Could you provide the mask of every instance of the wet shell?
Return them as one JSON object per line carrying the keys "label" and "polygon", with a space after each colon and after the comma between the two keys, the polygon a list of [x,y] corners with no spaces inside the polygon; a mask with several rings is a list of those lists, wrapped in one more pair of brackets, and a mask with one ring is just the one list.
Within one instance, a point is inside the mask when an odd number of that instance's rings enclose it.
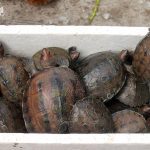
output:
{"label": "wet shell", "polygon": [[133,58],[133,69],[138,78],[140,78],[146,81],[150,81],[150,32],[145,36],[147,37],[145,37],[140,41],[135,50]]}
{"label": "wet shell", "polygon": [[[48,47],[50,48],[46,48],[39,51],[35,54],[33,56],[33,58],[32,56],[35,65],[38,70],[42,70],[47,67],[48,68],[50,66],[65,66],[69,67],[69,66],[71,59],[67,51],[61,48],[55,47]],[[41,60],[42,54],[44,49],[45,50],[46,50],[48,54],[47,55],[48,59],[47,57],[45,61],[43,60]],[[48,61],[46,60],[49,59]]]}
{"label": "wet shell", "polygon": [[25,69],[28,73],[30,77],[31,77],[37,73],[38,71],[36,68],[32,59],[24,57],[22,57],[21,60],[23,65]]}
{"label": "wet shell", "polygon": [[6,103],[8,107],[11,112],[14,122],[15,125],[14,130],[15,128],[15,133],[26,133],[27,132],[26,129],[23,117],[22,111],[22,107],[19,105],[5,100],[5,104]]}
{"label": "wet shell", "polygon": [[76,71],[78,72],[86,86],[86,90],[87,94],[99,97],[103,102],[104,102],[110,99],[117,94],[124,84],[126,77],[125,73],[124,68],[120,60],[118,55],[114,53],[110,52],[100,52],[98,53],[97,53],[90,55],[84,59],[79,62],[77,68],[76,66]]}
{"label": "wet shell", "polygon": [[29,78],[28,74],[25,70],[22,63],[21,62],[17,57],[9,56],[8,56],[0,59],[0,77],[1,91],[4,97],[8,100],[13,102],[17,102],[21,101],[23,97],[23,93],[26,85],[26,83]]}
{"label": "wet shell", "polygon": [[49,133],[66,133],[68,129],[68,116],[73,106],[78,99],[82,99],[85,95],[84,89],[83,89],[81,84],[77,76],[72,70],[68,68],[58,67],[53,67],[51,68],[40,72],[34,76],[31,80],[29,84],[29,87],[26,94],[27,99],[24,101],[23,106],[23,114],[26,126],[28,132]]}
{"label": "wet shell", "polygon": [[15,123],[13,119],[12,113],[5,102],[2,100],[0,100],[0,132],[3,133],[10,133],[15,132]]}
{"label": "wet shell", "polygon": [[70,120],[70,126],[69,124],[70,130],[68,130],[72,133],[110,133],[114,131],[113,121],[110,113],[103,103],[103,102],[97,100],[90,97],[86,98],[85,98],[79,101],[75,104],[71,113]]}
{"label": "wet shell", "polygon": [[149,101],[150,97],[149,89],[147,84],[139,80],[138,81],[136,77],[134,76],[136,75],[132,75],[130,74],[127,76],[127,80],[124,86],[119,93],[116,98],[121,102],[132,107],[141,106],[144,104],[145,104]]}
{"label": "wet shell", "polygon": [[146,121],[143,116],[138,113],[134,111],[128,110],[127,109],[122,111],[117,112],[112,115],[113,117],[113,119],[115,127],[116,133],[143,133],[147,132]]}
{"label": "wet shell", "polygon": [[55,1],[53,0],[27,0],[29,4],[36,5],[44,5],[49,3],[50,2]]}

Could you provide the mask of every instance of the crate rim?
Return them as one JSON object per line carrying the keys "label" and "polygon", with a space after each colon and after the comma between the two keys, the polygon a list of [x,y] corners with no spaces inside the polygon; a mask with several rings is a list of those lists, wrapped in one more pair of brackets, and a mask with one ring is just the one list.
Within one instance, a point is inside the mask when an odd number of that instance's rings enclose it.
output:
{"label": "crate rim", "polygon": [[43,25],[0,25],[0,34],[61,34],[81,34],[85,35],[86,34],[90,34],[95,35],[99,34],[112,35],[123,35],[138,36],[136,35],[142,36],[148,33],[148,28],[150,27],[137,27],[119,26],[61,26]]}

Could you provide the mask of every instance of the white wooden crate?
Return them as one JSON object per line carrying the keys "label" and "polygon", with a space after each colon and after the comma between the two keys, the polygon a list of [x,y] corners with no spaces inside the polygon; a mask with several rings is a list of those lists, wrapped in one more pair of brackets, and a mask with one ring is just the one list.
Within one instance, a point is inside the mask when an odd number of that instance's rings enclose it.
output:
{"label": "white wooden crate", "polygon": [[[100,51],[111,50],[119,51],[123,49],[133,49],[134,51],[136,45],[143,37],[148,31],[147,27],[104,27],[93,26],[89,27],[75,26],[64,27],[54,26],[0,26],[0,41],[4,43],[5,48],[11,53],[22,56],[27,56],[31,57],[34,53],[44,47],[51,46],[56,46],[64,48],[68,48],[72,46],[77,46],[82,56],[86,56],[92,53]],[[59,134],[9,134],[0,134],[0,150],[92,150],[127,150],[125,149],[134,150],[132,149],[141,150],[150,150],[150,134],[65,134],[67,135]]]}

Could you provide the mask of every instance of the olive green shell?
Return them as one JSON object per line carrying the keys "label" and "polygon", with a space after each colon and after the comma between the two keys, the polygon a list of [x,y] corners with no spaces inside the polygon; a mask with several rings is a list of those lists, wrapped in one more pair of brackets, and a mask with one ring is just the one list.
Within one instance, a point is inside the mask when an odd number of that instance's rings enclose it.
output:
{"label": "olive green shell", "polygon": [[116,97],[119,101],[123,103],[132,107],[141,106],[144,104],[146,104],[149,100],[150,98],[150,94],[149,89],[147,84],[139,80],[135,77],[135,75],[128,74],[126,82],[124,86],[121,90]]}
{"label": "olive green shell", "polygon": [[92,95],[98,97],[104,102],[110,99],[118,93],[124,84],[126,78],[126,74],[124,70],[124,68],[120,60],[118,55],[109,51],[104,51],[106,52],[101,52],[93,54],[88,56],[84,59],[79,62],[77,68],[76,66],[76,70],[80,76],[84,83],[86,88],[86,91],[88,95]]}
{"label": "olive green shell", "polygon": [[[67,51],[64,49],[57,47],[50,47],[45,49],[49,50],[51,56],[51,60],[50,58],[49,62],[45,62],[48,63],[47,66],[65,66],[69,67],[71,59]],[[33,58],[32,56],[35,65],[38,70],[43,70],[44,68],[44,66],[42,64],[41,57],[43,49],[37,52],[37,53],[33,55]]]}
{"label": "olive green shell", "polygon": [[0,59],[0,81],[1,91],[4,97],[8,100],[13,102],[17,102],[21,101],[23,97],[23,93],[27,82],[29,78],[28,74],[25,70],[22,63],[21,62],[19,58],[11,56],[7,56]]}
{"label": "olive green shell", "polygon": [[138,78],[142,79],[146,81],[150,81],[150,31],[138,44],[135,50],[133,57],[133,69]]}
{"label": "olive green shell", "polygon": [[79,101],[75,104],[71,113],[70,119],[69,130],[72,133],[112,133],[114,129],[113,122],[111,114],[105,106],[102,101],[96,101],[98,100],[91,97],[87,97]]}
{"label": "olive green shell", "polygon": [[115,127],[115,132],[118,133],[143,133],[147,132],[146,120],[145,120],[143,116],[136,112],[131,110],[126,110],[128,109],[117,112],[112,115],[113,117],[113,119]]}
{"label": "olive green shell", "polygon": [[51,68],[40,72],[33,77],[29,83],[29,86],[26,93],[24,102],[23,103],[23,115],[26,126],[28,132],[43,133],[64,133],[68,132],[68,117],[73,106],[78,99],[82,99],[85,95],[85,92],[78,78],[78,77],[71,69],[62,67],[53,67]]}
{"label": "olive green shell", "polygon": [[1,99],[0,102],[0,132],[3,133],[10,133],[15,132],[15,123],[13,119],[12,113],[9,108],[7,104]]}

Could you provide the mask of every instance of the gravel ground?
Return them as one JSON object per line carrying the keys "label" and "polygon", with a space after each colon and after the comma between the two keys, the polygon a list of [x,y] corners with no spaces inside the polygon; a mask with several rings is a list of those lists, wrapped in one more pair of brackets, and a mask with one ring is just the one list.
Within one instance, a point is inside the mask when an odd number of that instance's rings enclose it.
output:
{"label": "gravel ground", "polygon": [[[31,6],[27,4],[26,0],[0,0],[0,24],[29,24],[64,25],[89,25],[88,18],[88,17],[91,12],[94,5],[94,0],[56,0],[56,1],[45,6]],[[101,0],[99,11],[97,15],[92,23],[92,25],[97,25],[128,26],[150,26],[150,0]]]}

